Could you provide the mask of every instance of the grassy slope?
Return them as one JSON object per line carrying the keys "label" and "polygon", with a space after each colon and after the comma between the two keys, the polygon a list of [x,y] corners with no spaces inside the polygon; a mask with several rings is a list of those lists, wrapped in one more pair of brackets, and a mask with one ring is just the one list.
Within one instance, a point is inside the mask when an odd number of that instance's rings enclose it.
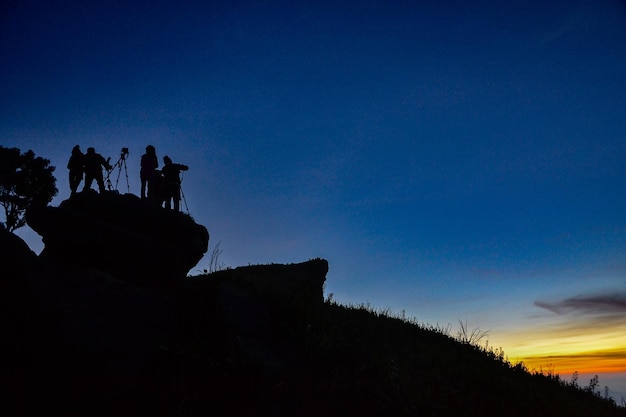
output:
{"label": "grassy slope", "polygon": [[178,402],[186,404],[187,411],[217,415],[330,415],[459,416],[625,416],[626,411],[596,394],[574,387],[553,376],[530,373],[521,365],[514,366],[504,360],[501,352],[488,351],[469,343],[462,343],[441,332],[359,307],[346,307],[328,301],[314,310],[301,309],[276,300],[266,300],[272,320],[271,338],[255,340],[271,354],[254,354],[257,345],[241,344],[239,336],[222,327],[209,311],[199,311],[187,305],[187,316],[196,320],[177,351],[177,379],[187,386]]}
{"label": "grassy slope", "polygon": [[[486,351],[469,343],[462,343],[441,332],[359,307],[342,306],[328,301],[308,306],[266,293],[259,297],[237,288],[219,286],[229,278],[227,273],[204,276],[178,292],[177,324],[172,335],[166,330],[162,344],[152,347],[131,359],[124,349],[94,350],[88,350],[80,332],[75,335],[75,349],[70,351],[47,341],[59,336],[45,332],[48,315],[32,322],[43,327],[16,329],[13,339],[24,342],[10,344],[0,376],[0,390],[12,401],[0,404],[0,415],[127,416],[532,416],[626,416],[626,410],[594,394],[571,386],[554,377],[529,373],[521,366],[514,366],[503,360],[502,353]],[[225,288],[232,291],[225,310],[218,307]],[[141,310],[144,298],[134,298]],[[82,309],[71,314],[85,314]]]}

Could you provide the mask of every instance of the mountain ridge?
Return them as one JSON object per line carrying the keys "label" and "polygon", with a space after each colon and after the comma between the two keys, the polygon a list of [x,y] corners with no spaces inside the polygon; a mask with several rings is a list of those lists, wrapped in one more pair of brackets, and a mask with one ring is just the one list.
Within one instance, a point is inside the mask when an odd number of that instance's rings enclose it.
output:
{"label": "mountain ridge", "polygon": [[[3,363],[0,385],[9,400],[2,403],[1,415],[28,415],[247,416],[387,415],[402,416],[564,416],[625,416],[626,410],[589,389],[577,388],[555,376],[529,372],[522,364],[512,365],[496,352],[456,340],[444,333],[359,306],[343,306],[323,297],[323,289],[329,267],[327,260],[317,258],[294,264],[251,265],[183,278],[160,272],[151,283],[149,274],[128,278],[128,270],[138,271],[137,265],[119,266],[136,259],[131,256],[102,268],[102,260],[117,255],[119,234],[102,231],[109,254],[100,254],[95,263],[62,250],[45,250],[37,257],[19,237],[2,230],[0,236],[2,275],[1,323],[7,334],[1,343]],[[128,203],[138,210],[142,201],[120,196],[108,195],[119,212],[106,215],[128,218]],[[180,215],[161,212],[147,218],[178,223]],[[99,196],[83,196],[91,204],[98,204]],[[180,256],[165,250],[159,256]],[[203,241],[195,248],[205,248]]]}

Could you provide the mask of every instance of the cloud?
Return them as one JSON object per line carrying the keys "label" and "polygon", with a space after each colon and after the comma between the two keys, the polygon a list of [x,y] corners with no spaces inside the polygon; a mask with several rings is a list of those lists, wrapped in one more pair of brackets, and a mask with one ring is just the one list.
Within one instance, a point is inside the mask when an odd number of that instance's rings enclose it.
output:
{"label": "cloud", "polygon": [[596,6],[589,2],[579,1],[577,5],[569,5],[560,14],[553,16],[554,26],[545,32],[540,40],[540,44],[543,45],[554,42],[571,33],[582,33],[586,31],[589,25],[589,16],[592,12],[591,7]]}
{"label": "cloud", "polygon": [[626,293],[615,293],[613,294],[604,294],[576,296],[555,302],[535,301],[533,305],[548,310],[558,315],[571,314],[596,315],[626,315]]}

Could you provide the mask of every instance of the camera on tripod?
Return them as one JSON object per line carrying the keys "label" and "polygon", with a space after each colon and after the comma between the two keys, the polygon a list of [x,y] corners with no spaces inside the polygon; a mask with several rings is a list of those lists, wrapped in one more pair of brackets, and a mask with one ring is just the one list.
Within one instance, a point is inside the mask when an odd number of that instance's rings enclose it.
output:
{"label": "camera on tripod", "polygon": [[[119,180],[121,173],[123,167],[126,178],[128,192],[130,193],[130,189],[127,168],[126,164],[126,160],[129,154],[129,150],[127,147],[123,147],[120,154],[120,158],[118,160],[108,171],[106,179],[107,187],[110,191],[115,190],[117,191]],[[110,177],[111,173],[117,168],[118,169],[117,174],[117,178],[115,183],[115,187],[113,187]],[[109,158],[107,162],[111,159]]]}

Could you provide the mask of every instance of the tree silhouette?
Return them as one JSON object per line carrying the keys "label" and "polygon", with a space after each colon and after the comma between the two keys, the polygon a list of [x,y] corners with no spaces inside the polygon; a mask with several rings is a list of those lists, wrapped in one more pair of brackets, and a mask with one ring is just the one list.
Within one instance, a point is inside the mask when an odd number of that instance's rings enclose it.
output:
{"label": "tree silhouette", "polygon": [[50,161],[41,157],[36,157],[32,149],[22,154],[19,148],[7,148],[0,146],[0,203],[4,209],[5,217],[5,223],[1,223],[10,233],[26,224],[25,212],[32,205],[47,205],[57,193],[56,180],[52,173],[56,167],[50,165]]}

